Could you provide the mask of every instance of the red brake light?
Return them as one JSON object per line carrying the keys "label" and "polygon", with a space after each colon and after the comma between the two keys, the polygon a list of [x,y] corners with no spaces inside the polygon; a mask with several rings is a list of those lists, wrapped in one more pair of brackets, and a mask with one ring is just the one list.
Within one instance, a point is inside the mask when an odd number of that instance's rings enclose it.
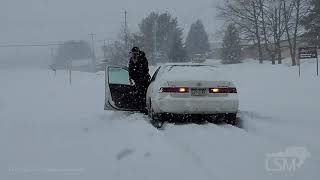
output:
{"label": "red brake light", "polygon": [[210,88],[209,91],[209,93],[237,93],[237,89],[235,88]]}
{"label": "red brake light", "polygon": [[160,88],[160,92],[165,93],[187,93],[189,92],[189,88],[181,87],[162,87],[164,88]]}

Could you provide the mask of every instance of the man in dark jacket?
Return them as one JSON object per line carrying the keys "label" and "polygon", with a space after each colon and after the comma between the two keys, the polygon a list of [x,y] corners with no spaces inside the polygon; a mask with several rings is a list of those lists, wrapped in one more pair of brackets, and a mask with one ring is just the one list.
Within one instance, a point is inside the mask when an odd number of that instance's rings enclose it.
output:
{"label": "man in dark jacket", "polygon": [[132,56],[129,61],[129,74],[130,82],[135,86],[136,90],[135,98],[134,98],[137,104],[141,110],[145,110],[146,106],[146,94],[150,79],[149,71],[148,62],[147,58],[145,57],[145,53],[138,48],[139,47],[133,47],[131,51]]}

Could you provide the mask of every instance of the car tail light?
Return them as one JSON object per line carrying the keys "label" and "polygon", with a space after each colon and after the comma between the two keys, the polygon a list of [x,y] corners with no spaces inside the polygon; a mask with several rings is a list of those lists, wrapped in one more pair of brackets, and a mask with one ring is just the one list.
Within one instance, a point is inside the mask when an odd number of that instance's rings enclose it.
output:
{"label": "car tail light", "polygon": [[209,93],[237,93],[237,89],[235,88],[210,88],[209,91]]}
{"label": "car tail light", "polygon": [[160,92],[165,93],[187,93],[189,92],[189,88],[181,87],[162,87],[164,88],[160,88]]}

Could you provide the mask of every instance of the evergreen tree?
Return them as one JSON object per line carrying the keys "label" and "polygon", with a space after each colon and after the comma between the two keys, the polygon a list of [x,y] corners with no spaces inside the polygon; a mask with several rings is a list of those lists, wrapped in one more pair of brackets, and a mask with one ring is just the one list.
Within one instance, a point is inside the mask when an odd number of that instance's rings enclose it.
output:
{"label": "evergreen tree", "polygon": [[227,28],[223,39],[222,50],[221,59],[222,57],[222,63],[225,64],[229,64],[240,63],[241,61],[241,53],[240,38],[238,29],[232,24],[230,24]]}
{"label": "evergreen tree", "polygon": [[185,60],[186,55],[183,45],[182,40],[183,32],[182,34],[183,29],[179,28],[178,22],[177,18],[173,18],[169,13],[164,13],[160,14],[158,13],[152,12],[145,18],[142,21],[139,25],[139,32],[134,35],[134,45],[139,47],[144,50],[149,58],[151,63],[178,62]]}
{"label": "evergreen tree", "polygon": [[185,44],[189,59],[190,58],[191,58],[193,54],[203,54],[207,53],[210,49],[210,46],[207,31],[206,33],[205,28],[201,20],[197,20],[196,22],[192,24],[187,37],[186,40]]}
{"label": "evergreen tree", "polygon": [[181,62],[185,61],[186,57],[186,52],[184,47],[183,46],[182,40],[183,30],[179,28],[176,29],[175,28],[173,34],[172,32],[169,41],[170,46],[169,46],[168,50],[169,54],[168,53],[169,61],[174,62]]}
{"label": "evergreen tree", "polygon": [[305,28],[308,32],[306,34],[308,38],[309,36],[312,45],[320,45],[320,41],[316,41],[318,36],[320,40],[320,2],[319,0],[313,0],[311,1],[312,5],[312,8],[309,14],[304,18],[302,22]]}

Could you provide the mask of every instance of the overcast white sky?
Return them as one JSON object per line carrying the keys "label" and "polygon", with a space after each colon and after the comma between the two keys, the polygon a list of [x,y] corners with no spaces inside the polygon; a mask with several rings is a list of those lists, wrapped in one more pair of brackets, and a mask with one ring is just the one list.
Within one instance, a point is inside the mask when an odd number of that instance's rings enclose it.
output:
{"label": "overcast white sky", "polygon": [[[202,19],[209,34],[213,33],[220,28],[221,22],[215,20],[217,2],[223,0],[0,0],[0,44],[35,43],[55,42],[59,41],[72,40],[89,39],[88,33],[92,32],[97,34],[97,40],[107,38],[115,38],[124,20],[124,10],[128,10],[128,20],[129,28],[133,31],[137,30],[137,26],[141,19],[153,11],[163,12],[167,11],[177,17],[181,27],[187,31],[191,23],[198,19]],[[9,55],[17,55],[17,53],[12,53],[12,50],[6,50],[6,54],[2,48],[0,51],[0,61],[7,57],[10,51]],[[27,50],[20,50],[18,54],[22,55]]]}

